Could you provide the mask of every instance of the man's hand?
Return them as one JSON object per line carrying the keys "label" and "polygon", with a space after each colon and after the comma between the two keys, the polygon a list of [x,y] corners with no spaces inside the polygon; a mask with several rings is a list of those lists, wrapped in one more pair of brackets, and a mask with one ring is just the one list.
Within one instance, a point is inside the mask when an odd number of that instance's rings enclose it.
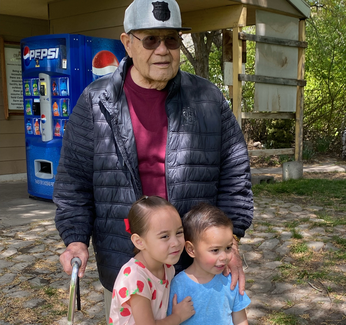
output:
{"label": "man's hand", "polygon": [[226,277],[230,272],[232,276],[231,286],[231,290],[234,290],[235,286],[239,280],[239,293],[244,296],[245,284],[245,276],[242,265],[242,261],[239,253],[238,246],[238,242],[234,239],[233,238],[232,256],[230,261],[228,265],[225,269],[223,273]]}
{"label": "man's hand", "polygon": [[82,262],[78,275],[79,277],[83,277],[86,267],[89,255],[88,248],[86,247],[88,246],[83,243],[79,242],[76,242],[69,244],[66,249],[60,256],[60,262],[63,267],[64,271],[69,275],[71,275],[72,271],[71,260],[75,257],[79,257]]}

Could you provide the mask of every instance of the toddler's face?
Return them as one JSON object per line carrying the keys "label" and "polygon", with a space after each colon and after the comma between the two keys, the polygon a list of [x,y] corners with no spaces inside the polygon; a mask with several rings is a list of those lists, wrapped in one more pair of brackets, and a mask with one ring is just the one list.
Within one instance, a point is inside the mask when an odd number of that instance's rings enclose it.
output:
{"label": "toddler's face", "polygon": [[222,273],[224,269],[229,262],[231,258],[231,254],[233,242],[233,234],[232,230],[228,227],[210,227],[202,234],[198,242],[194,244],[194,250],[195,254],[194,263],[201,269],[199,270],[206,274],[210,274],[214,275]]}
{"label": "toddler's face", "polygon": [[176,210],[170,207],[164,207],[155,209],[149,218],[149,228],[147,232],[143,237],[146,247],[146,249],[153,262],[162,263],[172,265],[177,263],[184,248],[185,241],[181,219]]}

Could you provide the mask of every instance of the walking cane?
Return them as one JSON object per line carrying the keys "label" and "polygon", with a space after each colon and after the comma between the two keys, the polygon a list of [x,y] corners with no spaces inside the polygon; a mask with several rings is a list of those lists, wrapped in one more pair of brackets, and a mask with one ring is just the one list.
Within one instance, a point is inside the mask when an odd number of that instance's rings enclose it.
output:
{"label": "walking cane", "polygon": [[77,257],[76,257],[71,260],[72,270],[70,286],[70,291],[68,308],[67,321],[67,325],[72,325],[73,323],[75,307],[76,297],[77,295],[77,310],[81,310],[80,295],[79,281],[78,272],[81,265],[81,260]]}

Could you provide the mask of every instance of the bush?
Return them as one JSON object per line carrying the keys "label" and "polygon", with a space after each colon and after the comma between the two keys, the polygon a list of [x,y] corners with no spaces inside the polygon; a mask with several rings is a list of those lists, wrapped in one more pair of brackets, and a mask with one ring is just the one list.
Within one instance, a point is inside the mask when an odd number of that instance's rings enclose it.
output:
{"label": "bush", "polygon": [[305,161],[310,161],[314,158],[315,154],[315,150],[314,150],[312,142],[306,141],[304,143],[303,141],[303,146],[302,159]]}
{"label": "bush", "polygon": [[327,153],[329,150],[330,144],[332,141],[331,137],[324,137],[316,139],[315,144],[315,148],[317,153]]}
{"label": "bush", "polygon": [[268,133],[266,141],[266,148],[273,148],[277,149],[284,148],[291,148],[294,141],[295,134],[294,131],[294,120],[283,120],[277,119],[279,120],[273,120],[271,124],[267,130]]}

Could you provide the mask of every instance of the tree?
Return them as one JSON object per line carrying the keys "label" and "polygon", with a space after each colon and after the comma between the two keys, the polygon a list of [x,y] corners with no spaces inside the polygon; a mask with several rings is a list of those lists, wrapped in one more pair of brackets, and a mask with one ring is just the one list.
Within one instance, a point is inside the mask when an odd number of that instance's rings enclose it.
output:
{"label": "tree", "polygon": [[[221,30],[207,32],[195,33],[190,34],[191,36],[193,47],[187,42],[183,42],[181,49],[186,58],[189,62],[193,68],[195,74],[207,79],[210,79],[210,74],[209,57],[212,50],[216,48],[219,52],[222,46]],[[222,61],[219,57],[219,65]],[[190,70],[187,66],[187,70]]]}
{"label": "tree", "polygon": [[345,126],[346,88],[346,19],[346,3],[342,0],[321,0],[319,1],[310,1],[312,12],[311,18],[307,20],[307,31],[306,31],[308,46],[306,53],[306,72],[307,86],[305,87],[304,124],[304,132],[309,139],[321,139],[338,142],[340,145],[342,130]]}

